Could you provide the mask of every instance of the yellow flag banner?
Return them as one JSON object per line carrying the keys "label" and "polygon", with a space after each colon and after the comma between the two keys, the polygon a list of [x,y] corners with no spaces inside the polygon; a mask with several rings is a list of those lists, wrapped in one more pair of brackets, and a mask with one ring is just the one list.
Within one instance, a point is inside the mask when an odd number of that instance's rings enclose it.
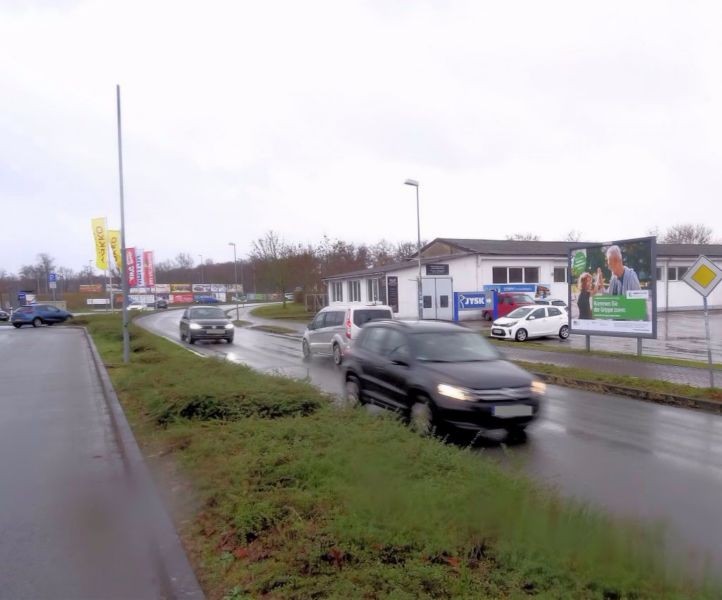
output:
{"label": "yellow flag banner", "polygon": [[96,250],[96,265],[98,269],[107,270],[108,266],[107,255],[107,248],[108,242],[107,238],[106,221],[105,216],[100,218],[95,218],[91,220]]}
{"label": "yellow flag banner", "polygon": [[108,230],[107,233],[110,246],[112,253],[113,259],[115,263],[116,267],[119,271],[122,269],[122,261],[121,234],[120,230]]}

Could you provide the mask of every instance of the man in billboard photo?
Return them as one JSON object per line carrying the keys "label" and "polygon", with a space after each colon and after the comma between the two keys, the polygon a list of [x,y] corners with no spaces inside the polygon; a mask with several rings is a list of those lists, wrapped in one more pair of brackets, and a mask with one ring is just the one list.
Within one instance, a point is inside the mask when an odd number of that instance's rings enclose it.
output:
{"label": "man in billboard photo", "polygon": [[[612,245],[607,249],[606,254],[607,265],[612,274],[610,278],[607,294],[612,295],[626,295],[627,291],[641,290],[641,286],[637,275],[634,270],[624,265],[622,253],[620,247],[616,245]],[[603,288],[603,277],[599,286]]]}

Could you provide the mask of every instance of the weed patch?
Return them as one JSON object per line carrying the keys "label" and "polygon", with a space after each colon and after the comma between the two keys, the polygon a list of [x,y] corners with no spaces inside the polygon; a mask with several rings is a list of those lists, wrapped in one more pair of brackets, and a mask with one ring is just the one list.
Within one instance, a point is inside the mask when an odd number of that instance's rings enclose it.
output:
{"label": "weed patch", "polygon": [[[525,598],[720,598],[719,588],[694,586],[665,569],[660,531],[614,520],[584,505],[561,500],[558,496],[500,468],[483,457],[435,439],[421,439],[392,417],[372,418],[363,411],[336,411],[323,395],[306,383],[268,376],[223,361],[198,358],[174,344],[132,327],[133,343],[146,350],[132,353],[130,366],[122,365],[112,323],[89,323],[104,360],[117,366],[110,373],[132,426],[144,445],[160,448],[187,476],[200,507],[181,533],[208,598]],[[157,353],[160,363],[144,360]]]}

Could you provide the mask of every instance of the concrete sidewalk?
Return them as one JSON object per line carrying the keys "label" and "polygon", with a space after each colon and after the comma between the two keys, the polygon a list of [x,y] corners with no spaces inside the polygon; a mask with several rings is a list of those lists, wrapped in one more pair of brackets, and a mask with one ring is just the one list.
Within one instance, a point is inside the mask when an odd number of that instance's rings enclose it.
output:
{"label": "concrete sidewalk", "polygon": [[0,597],[16,599],[81,598],[203,598],[202,594],[172,524],[156,492],[142,458],[103,370],[96,367],[97,358],[82,329],[42,327],[0,330],[0,552]]}

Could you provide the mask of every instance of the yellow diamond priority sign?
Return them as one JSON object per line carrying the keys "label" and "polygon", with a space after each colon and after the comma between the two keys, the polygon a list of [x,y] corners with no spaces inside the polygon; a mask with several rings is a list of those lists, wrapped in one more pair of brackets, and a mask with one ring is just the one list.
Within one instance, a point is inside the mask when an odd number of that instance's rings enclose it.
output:
{"label": "yellow diamond priority sign", "polygon": [[702,296],[706,297],[712,292],[722,279],[722,270],[713,262],[704,256],[700,256],[694,264],[688,270],[682,279]]}

